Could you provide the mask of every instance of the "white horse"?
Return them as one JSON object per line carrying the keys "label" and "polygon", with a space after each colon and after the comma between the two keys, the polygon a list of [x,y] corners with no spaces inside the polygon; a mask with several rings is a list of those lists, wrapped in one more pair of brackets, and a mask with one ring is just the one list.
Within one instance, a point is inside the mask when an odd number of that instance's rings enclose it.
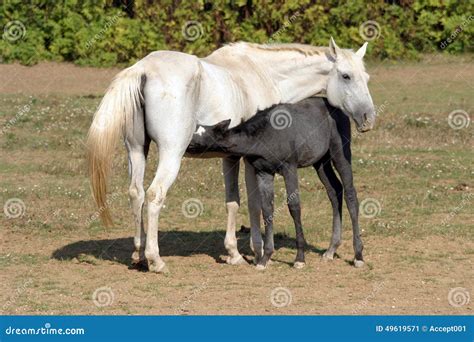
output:
{"label": "white horse", "polygon": [[[365,122],[356,121],[360,130],[368,130],[372,128],[375,117],[375,111],[367,85],[369,78],[362,61],[367,46],[367,42],[356,52],[339,48],[331,37],[329,48],[295,44],[262,45],[246,43],[237,43],[224,46],[205,58],[172,51],[160,51],[154,52],[117,75],[102,100],[94,117],[87,139],[89,168],[93,194],[104,223],[110,225],[112,221],[106,200],[107,186],[114,150],[119,136],[123,135],[128,153],[129,169],[131,180],[129,194],[136,227],[132,260],[136,264],[146,257],[150,271],[164,273],[167,269],[159,254],[158,239],[158,227],[159,215],[169,189],[177,177],[182,158],[191,139],[197,124],[207,126],[229,119],[232,127],[250,118],[259,111],[279,103],[294,103],[317,94],[326,93],[330,104],[346,111],[350,115],[357,113]],[[238,251],[235,233],[235,220],[239,206],[237,186],[238,160],[226,159],[224,163],[228,217],[225,245],[230,255],[228,262],[234,264],[244,261]],[[246,181],[253,247],[257,259],[261,257],[263,244],[260,233],[260,199],[256,190],[255,171],[246,164]],[[159,162],[156,174],[146,193],[148,226],[145,234],[143,211],[145,196],[143,184],[145,165],[150,139],[157,144],[159,152]]]}

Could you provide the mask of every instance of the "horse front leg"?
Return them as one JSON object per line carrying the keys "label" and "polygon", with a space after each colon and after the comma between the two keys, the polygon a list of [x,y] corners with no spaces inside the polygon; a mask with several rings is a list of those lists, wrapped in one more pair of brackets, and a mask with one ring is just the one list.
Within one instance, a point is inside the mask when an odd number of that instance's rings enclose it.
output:
{"label": "horse front leg", "polygon": [[238,250],[236,234],[236,221],[238,212],[240,205],[239,186],[238,182],[240,162],[240,157],[228,157],[223,159],[223,168],[225,187],[227,218],[227,225],[226,234],[224,242],[225,247],[229,255],[227,259],[227,263],[233,265],[246,264],[245,260],[241,255]]}
{"label": "horse front leg", "polygon": [[337,144],[331,148],[331,155],[333,159],[334,165],[341,179],[344,191],[344,196],[351,220],[353,232],[353,246],[355,255],[354,260],[354,267],[360,267],[364,266],[363,253],[363,243],[360,235],[360,231],[358,219],[359,213],[359,204],[356,191],[353,182],[353,175],[351,161],[351,155],[350,142],[343,145],[342,148],[337,148]]}

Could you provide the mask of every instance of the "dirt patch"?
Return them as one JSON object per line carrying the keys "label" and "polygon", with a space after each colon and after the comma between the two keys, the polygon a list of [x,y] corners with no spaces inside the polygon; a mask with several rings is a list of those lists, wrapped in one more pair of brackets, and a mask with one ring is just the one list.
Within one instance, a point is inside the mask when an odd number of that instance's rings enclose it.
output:
{"label": "dirt patch", "polygon": [[31,95],[62,94],[89,95],[99,95],[104,93],[113,78],[120,70],[115,68],[101,68],[81,67],[68,63],[61,63],[43,62],[31,67],[24,66],[19,64],[0,64],[0,93],[9,94],[19,93]]}
{"label": "dirt patch", "polygon": [[[14,122],[0,139],[2,158],[0,165],[0,200],[3,206],[9,198],[20,198],[26,206],[23,217],[9,219],[0,215],[0,311],[9,314],[472,314],[474,246],[472,224],[472,135],[468,129],[452,130],[447,121],[450,111],[461,108],[468,112],[473,108],[471,79],[474,72],[473,65],[461,60],[442,64],[374,67],[371,88],[376,103],[385,105],[375,130],[355,140],[353,146],[354,176],[360,200],[371,197],[380,203],[380,213],[374,218],[361,218],[366,264],[361,270],[350,265],[353,254],[348,215],[344,213],[344,241],[339,250],[339,258],[326,264],[319,257],[328,244],[331,230],[331,208],[323,188],[310,168],[299,171],[307,251],[307,267],[298,271],[291,267],[296,252],[292,219],[286,211],[284,184],[277,176],[275,206],[283,208],[276,222],[276,251],[273,264],[265,272],[257,272],[252,265],[230,266],[223,262],[226,253],[223,246],[225,214],[220,160],[184,160],[180,174],[170,193],[160,219],[160,252],[171,271],[168,275],[159,275],[129,269],[133,243],[132,219],[127,200],[128,183],[126,157],[122,148],[117,156],[111,190],[118,195],[112,204],[116,226],[108,230],[89,218],[97,211],[92,202],[84,162],[84,150],[82,142],[100,98],[103,93],[118,69],[81,68],[70,64],[43,63],[30,68],[18,65],[0,65],[1,100],[0,105],[1,120],[5,124],[15,117],[24,105],[31,104],[31,110]],[[203,204],[203,215],[191,220],[181,214],[182,203],[189,198],[198,198]],[[156,169],[157,153],[153,145],[149,159],[145,183],[149,184]],[[239,233],[239,249],[251,261],[249,234]],[[238,222],[248,224],[244,188],[241,182],[242,205]],[[426,124],[415,120],[426,115],[429,120]],[[33,95],[35,102],[24,95]]]}
{"label": "dirt patch", "polygon": [[[273,264],[265,271],[259,272],[252,266],[230,266],[221,262],[225,254],[222,245],[222,231],[202,235],[202,241],[197,240],[194,232],[164,232],[161,236],[162,255],[172,271],[165,276],[129,269],[129,259],[133,246],[133,241],[128,232],[108,234],[102,238],[66,237],[59,241],[10,232],[2,238],[2,250],[7,255],[1,263],[9,263],[2,270],[3,278],[1,289],[3,303],[12,302],[3,312],[11,314],[409,314],[472,314],[472,303],[457,307],[451,305],[448,296],[450,290],[459,287],[469,288],[473,278],[467,270],[472,269],[472,253],[474,245],[470,242],[434,237],[412,241],[396,238],[365,237],[367,266],[357,270],[349,264],[352,254],[351,241],[345,241],[338,254],[342,257],[332,262],[322,262],[318,252],[308,251],[306,268],[297,271],[291,267],[295,250],[283,246],[291,241],[276,241],[280,247],[275,254]],[[102,304],[97,304],[97,291],[103,293]],[[239,241],[242,246],[248,241],[248,237],[242,234]],[[182,241],[181,247],[174,241]]]}

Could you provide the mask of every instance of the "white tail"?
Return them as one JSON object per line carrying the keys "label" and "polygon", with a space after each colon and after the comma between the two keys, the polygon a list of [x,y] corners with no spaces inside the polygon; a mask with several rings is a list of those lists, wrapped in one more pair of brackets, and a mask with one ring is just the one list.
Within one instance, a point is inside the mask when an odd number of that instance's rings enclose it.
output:
{"label": "white tail", "polygon": [[124,132],[127,127],[131,127],[134,115],[143,103],[142,88],[142,76],[144,76],[144,70],[137,63],[135,65],[124,70],[117,75],[111,84],[100,104],[94,116],[93,121],[88,133],[87,142],[87,157],[92,190],[93,196],[99,209],[99,213],[102,221],[106,226],[111,226],[113,222],[108,206],[107,199],[107,185],[114,153],[117,141]]}

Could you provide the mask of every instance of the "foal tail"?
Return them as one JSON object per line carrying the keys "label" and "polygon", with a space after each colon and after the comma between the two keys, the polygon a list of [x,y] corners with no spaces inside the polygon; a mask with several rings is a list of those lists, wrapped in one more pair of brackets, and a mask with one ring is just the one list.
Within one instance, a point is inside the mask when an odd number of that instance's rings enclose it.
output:
{"label": "foal tail", "polygon": [[86,144],[89,175],[90,177],[93,197],[99,209],[100,218],[105,226],[111,226],[113,222],[108,206],[107,199],[107,182],[111,170],[113,157],[117,141],[121,135],[125,133],[127,129],[132,127],[134,115],[140,108],[143,102],[142,87],[145,77],[144,68],[137,63],[119,73],[110,85],[95,114],[89,131]]}

